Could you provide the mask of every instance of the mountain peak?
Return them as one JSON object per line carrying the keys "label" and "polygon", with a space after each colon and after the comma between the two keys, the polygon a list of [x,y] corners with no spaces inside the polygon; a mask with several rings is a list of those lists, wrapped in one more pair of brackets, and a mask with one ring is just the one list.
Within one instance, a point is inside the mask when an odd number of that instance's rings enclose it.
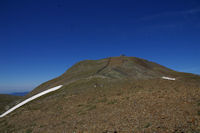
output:
{"label": "mountain peak", "polygon": [[174,76],[174,71],[170,69],[156,63],[143,59],[135,57],[120,56],[118,57],[109,57],[104,59],[94,60],[87,60],[81,61],[77,63],[67,70],[65,73],[58,77],[54,79],[42,84],[27,95],[30,96],[36,94],[47,89],[47,88],[56,86],[61,84],[64,85],[83,79],[100,78],[105,78],[108,80],[127,80],[135,79],[133,80],[142,79],[147,79],[160,78],[163,76]]}
{"label": "mountain peak", "polygon": [[90,60],[82,61],[76,64],[65,73],[64,75],[68,76],[72,74],[72,72],[74,77],[77,74],[80,78],[80,75],[90,76],[94,75],[98,75],[103,76],[109,78],[115,79],[130,78],[138,79],[157,78],[165,74],[172,72],[172,70],[158,64],[142,59],[134,57],[131,57],[122,56],[118,57],[110,57],[105,59],[97,60]]}
{"label": "mountain peak", "polygon": [[[132,132],[133,128],[137,132],[150,132],[154,131],[163,132],[172,132],[176,131],[187,132],[193,131],[193,129],[198,129],[199,125],[192,125],[193,121],[191,118],[198,118],[199,112],[200,77],[192,74],[177,72],[156,63],[135,57],[119,56],[121,57],[113,57],[97,60],[87,60],[76,63],[63,74],[56,78],[42,84],[35,89],[25,97],[25,101],[41,96],[14,111],[2,118],[0,125],[0,132],[10,132],[14,131],[19,132],[25,132],[29,131],[29,126],[35,132],[85,132],[83,131],[100,133],[109,131],[116,132]],[[50,90],[59,86],[57,85],[61,85],[59,90],[54,91]]]}

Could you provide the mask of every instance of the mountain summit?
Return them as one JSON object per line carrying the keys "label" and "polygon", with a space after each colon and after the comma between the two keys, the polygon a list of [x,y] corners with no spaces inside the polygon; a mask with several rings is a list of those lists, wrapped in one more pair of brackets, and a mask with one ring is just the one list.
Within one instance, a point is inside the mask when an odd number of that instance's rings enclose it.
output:
{"label": "mountain summit", "polygon": [[88,60],[82,61],[76,64],[70,68],[63,74],[60,76],[41,85],[32,91],[29,95],[32,94],[32,95],[49,88],[58,85],[63,84],[61,85],[66,85],[72,82],[83,79],[100,78],[108,80],[117,80],[138,79],[147,79],[160,78],[163,76],[177,76],[178,73],[170,69],[156,63],[152,62],[142,59],[134,57],[131,57],[121,56],[119,57],[112,57],[104,59],[96,60]]}
{"label": "mountain summit", "polygon": [[82,61],[69,68],[65,73],[58,77],[42,84],[29,93],[25,98],[28,98],[58,85],[64,85],[58,90],[47,94],[19,108],[1,119],[0,120],[0,132],[4,133],[8,132],[19,133],[24,132],[41,133],[45,132],[52,133],[58,132],[93,133],[105,133],[148,132],[170,133],[175,132],[199,132],[200,114],[200,77],[193,74],[179,72],[175,71],[153,62],[134,57],[119,56],[121,57],[114,57],[98,60],[88,60]]}

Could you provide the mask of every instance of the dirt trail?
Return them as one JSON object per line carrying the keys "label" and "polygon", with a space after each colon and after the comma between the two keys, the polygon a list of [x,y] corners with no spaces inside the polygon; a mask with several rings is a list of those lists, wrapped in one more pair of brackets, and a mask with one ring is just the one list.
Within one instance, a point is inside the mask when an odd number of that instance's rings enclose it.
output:
{"label": "dirt trail", "polygon": [[108,60],[107,64],[96,72],[96,74],[100,73],[102,71],[107,67],[108,67],[111,61],[111,58],[108,58]]}

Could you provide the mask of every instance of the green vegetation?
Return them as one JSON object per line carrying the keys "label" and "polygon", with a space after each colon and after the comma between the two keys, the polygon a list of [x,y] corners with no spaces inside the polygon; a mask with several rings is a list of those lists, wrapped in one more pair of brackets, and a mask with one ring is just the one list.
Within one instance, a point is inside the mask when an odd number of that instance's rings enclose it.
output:
{"label": "green vegetation", "polygon": [[108,99],[105,97],[102,98],[97,100],[97,103],[103,103],[107,102]]}
{"label": "green vegetation", "polygon": [[77,112],[78,115],[83,115],[87,113],[87,111],[90,111],[96,109],[96,105],[91,104],[87,104],[85,105],[81,104],[77,106],[80,108]]}
{"label": "green vegetation", "polygon": [[197,106],[200,106],[200,99],[197,103]]}
{"label": "green vegetation", "polygon": [[109,101],[108,104],[116,104],[117,103],[117,99],[113,99]]}
{"label": "green vegetation", "polygon": [[147,128],[151,126],[151,124],[150,123],[146,123],[144,126],[144,128]]}
{"label": "green vegetation", "polygon": [[87,111],[90,111],[96,109],[96,105],[87,105],[86,108]]}
{"label": "green vegetation", "polygon": [[32,129],[28,129],[27,128],[26,133],[32,133]]}

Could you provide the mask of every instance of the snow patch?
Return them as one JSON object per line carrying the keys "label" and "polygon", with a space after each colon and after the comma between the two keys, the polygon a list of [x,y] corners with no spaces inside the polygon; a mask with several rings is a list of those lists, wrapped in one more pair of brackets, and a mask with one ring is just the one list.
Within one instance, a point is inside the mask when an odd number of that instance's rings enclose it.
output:
{"label": "snow patch", "polygon": [[163,76],[162,79],[171,80],[176,80],[176,78],[167,77]]}
{"label": "snow patch", "polygon": [[61,88],[63,85],[59,85],[59,86],[54,87],[50,89],[46,90],[31,97],[16,105],[1,115],[0,114],[0,118],[4,117],[5,116],[18,108],[33,100],[46,94],[57,90]]}

